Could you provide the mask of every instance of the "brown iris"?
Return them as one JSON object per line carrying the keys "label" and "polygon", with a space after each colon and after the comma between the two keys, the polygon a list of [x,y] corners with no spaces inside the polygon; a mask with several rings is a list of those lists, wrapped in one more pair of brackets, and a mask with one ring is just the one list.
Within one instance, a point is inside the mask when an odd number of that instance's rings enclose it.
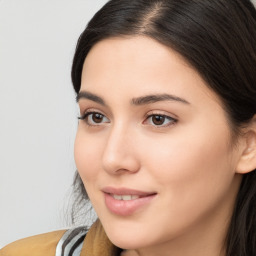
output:
{"label": "brown iris", "polygon": [[92,113],[92,121],[95,123],[101,123],[103,120],[104,116],[103,115],[98,113],[94,113],[93,115]]}
{"label": "brown iris", "polygon": [[154,115],[153,117],[152,115],[152,120],[153,124],[158,125],[162,125],[164,123],[165,119],[165,117],[160,115]]}

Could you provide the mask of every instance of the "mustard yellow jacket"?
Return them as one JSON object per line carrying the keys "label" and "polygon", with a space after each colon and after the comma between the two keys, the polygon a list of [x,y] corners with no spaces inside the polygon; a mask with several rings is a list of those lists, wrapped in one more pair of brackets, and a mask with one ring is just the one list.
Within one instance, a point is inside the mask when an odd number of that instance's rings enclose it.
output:
{"label": "mustard yellow jacket", "polygon": [[[56,256],[56,249],[57,245],[64,234],[66,230],[61,231],[56,231],[27,238],[14,242],[8,245],[0,250],[0,256]],[[86,235],[81,251],[80,256],[119,256],[121,251],[121,250],[112,244],[106,235],[104,230],[100,222],[96,221],[92,226]]]}

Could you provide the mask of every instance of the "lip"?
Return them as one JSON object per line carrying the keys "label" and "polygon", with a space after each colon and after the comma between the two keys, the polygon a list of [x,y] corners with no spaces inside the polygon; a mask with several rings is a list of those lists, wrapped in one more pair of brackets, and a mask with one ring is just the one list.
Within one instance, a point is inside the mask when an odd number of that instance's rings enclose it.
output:
{"label": "lip", "polygon": [[[104,194],[105,202],[106,206],[111,213],[122,216],[128,216],[133,214],[140,210],[141,210],[148,206],[153,199],[154,199],[157,194],[156,192],[148,192],[126,188],[120,188],[106,187],[101,190]],[[126,201],[124,200],[118,200],[113,197],[113,195],[135,195],[139,196],[139,198]]]}
{"label": "lip", "polygon": [[157,193],[155,192],[148,192],[137,190],[126,188],[116,188],[110,187],[106,187],[102,189],[103,192],[108,194],[125,195],[137,195],[141,197],[150,195],[155,194]]}

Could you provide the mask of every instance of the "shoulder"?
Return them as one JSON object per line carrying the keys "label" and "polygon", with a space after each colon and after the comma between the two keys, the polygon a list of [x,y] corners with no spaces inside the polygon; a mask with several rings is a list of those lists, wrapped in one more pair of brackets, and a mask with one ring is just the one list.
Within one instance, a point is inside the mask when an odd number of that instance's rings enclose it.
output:
{"label": "shoulder", "polygon": [[44,255],[55,256],[56,251],[56,247],[62,237],[66,231],[67,230],[61,230],[34,236],[19,240],[8,245],[0,250],[0,256],[27,256],[31,255],[36,256],[42,256]]}
{"label": "shoulder", "polygon": [[38,256],[57,256],[76,255],[80,255],[82,247],[87,231],[87,227],[79,227],[66,230],[56,231],[39,235],[34,236],[19,240],[8,245],[1,250],[0,251],[0,256],[31,256],[29,255]]}

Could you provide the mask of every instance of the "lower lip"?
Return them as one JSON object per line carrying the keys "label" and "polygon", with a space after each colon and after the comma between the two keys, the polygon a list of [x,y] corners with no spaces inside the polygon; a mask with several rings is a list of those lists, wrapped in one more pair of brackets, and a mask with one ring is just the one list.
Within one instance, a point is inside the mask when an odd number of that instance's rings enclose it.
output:
{"label": "lower lip", "polygon": [[139,210],[144,206],[150,203],[152,199],[157,195],[155,194],[144,197],[132,200],[126,200],[128,201],[122,200],[118,200],[112,197],[110,194],[104,193],[105,197],[105,202],[107,207],[110,211],[111,212],[117,215],[124,216],[128,216],[133,214]]}

